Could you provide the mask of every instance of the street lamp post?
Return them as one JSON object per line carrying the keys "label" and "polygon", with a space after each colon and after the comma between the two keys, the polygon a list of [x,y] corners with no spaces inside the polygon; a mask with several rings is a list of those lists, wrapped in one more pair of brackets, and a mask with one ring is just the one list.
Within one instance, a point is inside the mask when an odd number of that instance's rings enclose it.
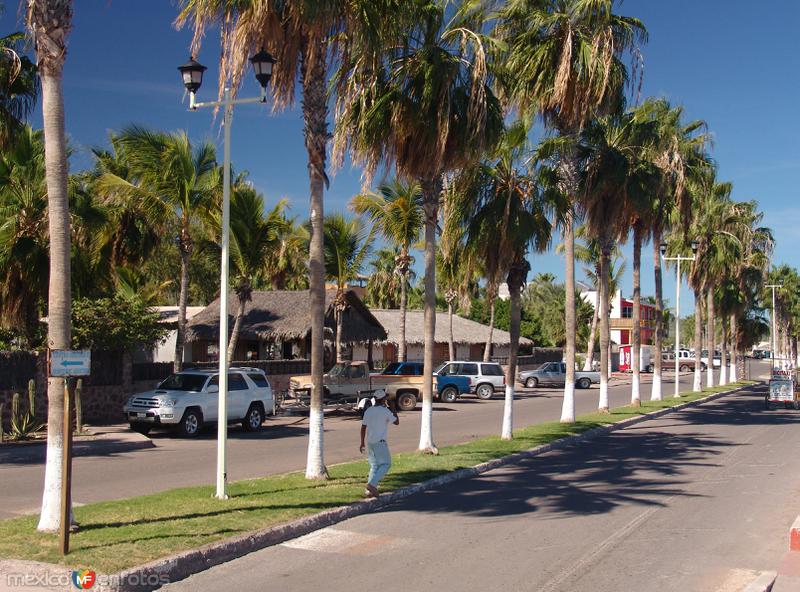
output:
{"label": "street lamp post", "polygon": [[782,289],[783,286],[781,282],[780,284],[772,284],[764,286],[771,289],[772,293],[772,307],[770,315],[771,316],[770,323],[770,344],[771,350],[770,354],[771,360],[771,369],[775,369],[776,348],[777,342],[776,338],[777,336],[776,313],[776,289]]}
{"label": "street lamp post", "polygon": [[[679,357],[680,339],[680,298],[681,276],[681,261],[695,261],[698,244],[696,241],[692,241],[691,246],[693,254],[691,257],[682,256],[666,257],[667,243],[661,243],[660,248],[661,256],[664,261],[676,261],[676,305],[675,328],[675,365],[674,369],[675,387],[675,391],[674,398],[680,398],[679,369],[680,361]],[[701,363],[697,351],[695,354],[695,364]],[[658,355],[661,355],[659,351]]]}
{"label": "street lamp post", "polygon": [[228,362],[227,356],[228,342],[228,302],[230,211],[230,172],[231,167],[230,148],[230,130],[234,105],[266,102],[266,89],[276,60],[262,48],[260,52],[250,58],[256,78],[261,86],[261,96],[252,98],[232,99],[230,87],[225,87],[222,101],[196,102],[195,95],[202,83],[203,73],[207,68],[195,61],[193,57],[185,64],[178,68],[190,97],[189,110],[193,111],[205,107],[223,107],[224,147],[222,221],[221,230],[220,312],[219,335],[218,437],[217,448],[216,498],[227,499],[227,460],[226,456],[227,430]]}

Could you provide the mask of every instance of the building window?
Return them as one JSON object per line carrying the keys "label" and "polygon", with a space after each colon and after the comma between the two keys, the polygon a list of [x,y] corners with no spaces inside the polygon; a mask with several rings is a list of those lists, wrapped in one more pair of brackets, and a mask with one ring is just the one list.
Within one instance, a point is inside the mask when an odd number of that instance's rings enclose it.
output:
{"label": "building window", "polygon": [[633,310],[631,306],[622,306],[622,318],[632,318],[632,312]]}

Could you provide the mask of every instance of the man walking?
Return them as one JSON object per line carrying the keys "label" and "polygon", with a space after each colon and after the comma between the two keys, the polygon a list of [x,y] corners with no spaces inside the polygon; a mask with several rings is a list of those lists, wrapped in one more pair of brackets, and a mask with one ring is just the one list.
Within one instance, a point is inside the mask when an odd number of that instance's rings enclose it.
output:
{"label": "man walking", "polygon": [[387,441],[388,423],[399,424],[399,419],[396,413],[387,408],[386,394],[385,390],[378,390],[373,393],[375,404],[365,410],[362,421],[360,452],[365,452],[365,435],[366,438],[370,470],[365,492],[365,497],[378,497],[378,483],[389,470],[391,466],[391,457]]}

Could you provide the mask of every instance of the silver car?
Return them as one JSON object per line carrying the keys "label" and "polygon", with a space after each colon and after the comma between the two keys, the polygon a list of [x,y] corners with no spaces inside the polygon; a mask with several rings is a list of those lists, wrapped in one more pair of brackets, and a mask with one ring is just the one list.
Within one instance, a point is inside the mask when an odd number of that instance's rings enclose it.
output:
{"label": "silver car", "polygon": [[468,378],[470,382],[470,393],[475,395],[479,398],[485,400],[491,399],[495,392],[503,392],[506,384],[505,374],[499,364],[491,362],[449,361],[442,364],[434,373],[443,376],[463,376]]}

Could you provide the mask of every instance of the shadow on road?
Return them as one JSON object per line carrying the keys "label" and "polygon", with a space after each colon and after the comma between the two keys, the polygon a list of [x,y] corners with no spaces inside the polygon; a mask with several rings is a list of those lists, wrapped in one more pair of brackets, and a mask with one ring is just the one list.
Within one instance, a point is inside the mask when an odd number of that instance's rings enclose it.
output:
{"label": "shadow on road", "polygon": [[[384,510],[458,514],[481,517],[501,517],[543,512],[549,517],[587,515],[609,512],[621,505],[662,506],[671,496],[700,496],[688,490],[688,467],[718,467],[715,459],[732,447],[747,445],[712,436],[698,427],[706,425],[780,425],[800,423],[800,413],[792,410],[764,410],[763,399],[756,395],[728,397],[714,405],[681,412],[667,425],[644,424],[568,447],[558,452],[520,461],[493,473],[456,483],[425,495],[417,496]],[[682,428],[683,434],[670,431],[676,427]]]}

